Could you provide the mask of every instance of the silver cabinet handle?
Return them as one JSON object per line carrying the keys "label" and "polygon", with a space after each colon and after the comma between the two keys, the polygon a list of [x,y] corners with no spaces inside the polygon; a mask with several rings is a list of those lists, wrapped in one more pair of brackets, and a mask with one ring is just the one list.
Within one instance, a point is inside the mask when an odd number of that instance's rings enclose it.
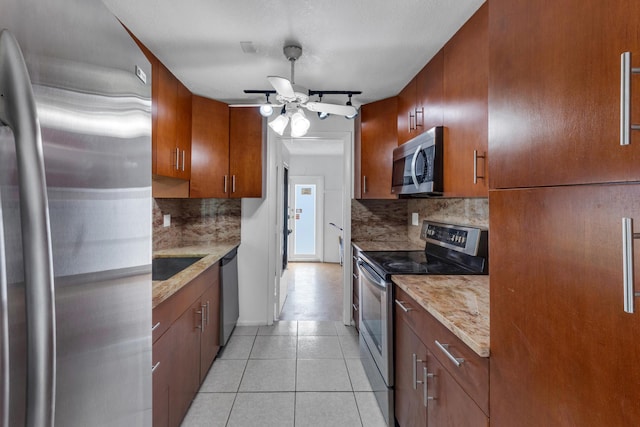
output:
{"label": "silver cabinet handle", "polygon": [[157,322],[156,324],[152,326],[152,332],[154,331],[160,326],[161,322]]}
{"label": "silver cabinet handle", "polygon": [[24,262],[24,272],[27,334],[26,338],[27,358],[25,426],[52,426],[55,418],[55,391],[56,341],[55,300],[50,225],[41,133],[30,78],[18,43],[7,29],[0,32],[0,94],[0,123],[13,129],[17,162]]}
{"label": "silver cabinet handle", "polygon": [[[473,183],[477,184],[478,179],[485,179],[485,175],[478,175],[478,169],[477,167],[479,158],[486,160],[486,154],[484,151],[482,155],[479,155],[477,150],[474,150],[473,159],[473,176],[474,174]],[[486,171],[486,163],[483,170]]]}
{"label": "silver cabinet handle", "polygon": [[356,304],[352,304],[352,307],[354,311],[359,311],[359,309],[357,305]]}
{"label": "silver cabinet handle", "polygon": [[442,344],[437,340],[435,340],[435,343],[442,352],[458,367],[462,366],[460,365],[466,360],[463,358],[457,358],[451,354],[448,350],[449,345],[447,344]]}
{"label": "silver cabinet handle", "polygon": [[634,272],[633,249],[633,240],[640,238],[640,233],[633,233],[633,222],[632,218],[622,218],[622,240],[623,262],[623,287],[624,311],[627,313],[634,314],[634,297],[640,297],[640,292],[634,292]]}
{"label": "silver cabinet handle", "polygon": [[159,360],[155,365],[152,366],[152,373],[159,367],[161,363],[160,362]]}
{"label": "silver cabinet handle", "polygon": [[210,320],[210,303],[211,302],[207,301],[206,306],[206,323],[208,327]]}
{"label": "silver cabinet handle", "polygon": [[200,323],[195,326],[196,329],[200,329],[202,332],[204,329],[204,319],[203,314],[204,316],[204,312],[201,308],[201,310],[194,310],[194,314],[199,315],[200,319]]}
{"label": "silver cabinet handle", "polygon": [[434,377],[434,374],[428,372],[428,371],[427,366],[423,367],[423,405],[428,408],[428,401],[431,400],[435,400],[435,397],[432,397],[428,396],[428,379]]}
{"label": "silver cabinet handle", "polygon": [[412,355],[412,367],[413,365],[412,373],[413,389],[417,391],[417,384],[421,384],[422,382],[417,379],[417,364],[419,363],[423,363],[423,360],[417,358],[417,356],[414,352]]}
{"label": "silver cabinet handle", "polygon": [[408,129],[409,133],[413,130],[416,128],[412,126],[412,118],[416,118],[415,117],[410,110],[408,113]]}
{"label": "silver cabinet handle", "polygon": [[186,154],[184,149],[182,152],[182,170],[184,173],[185,169],[185,162]]}
{"label": "silver cabinet handle", "polygon": [[630,130],[640,130],[640,125],[631,124],[631,74],[640,74],[640,68],[632,68],[631,63],[631,52],[625,52],[621,54],[621,94],[620,98],[621,102],[620,115],[620,145],[630,145]]}
{"label": "silver cabinet handle", "polygon": [[176,158],[175,169],[178,170],[179,170],[179,157],[180,155],[179,148],[176,148],[176,155],[175,160]]}
{"label": "silver cabinet handle", "polygon": [[414,310],[410,307],[406,307],[404,304],[404,301],[401,301],[397,299],[395,299],[396,306],[397,304],[404,312],[408,312]]}
{"label": "silver cabinet handle", "polygon": [[[421,107],[420,110],[416,109],[415,110],[415,128],[424,126],[424,107]],[[421,114],[422,116],[422,121],[420,124],[418,121],[418,114]]]}
{"label": "silver cabinet handle", "polygon": [[235,193],[236,191],[236,175],[232,175],[232,193]]}
{"label": "silver cabinet handle", "polygon": [[363,177],[363,194],[367,192],[367,179],[365,174]]}
{"label": "silver cabinet handle", "polygon": [[225,195],[227,193],[228,181],[228,175],[224,175],[224,191]]}

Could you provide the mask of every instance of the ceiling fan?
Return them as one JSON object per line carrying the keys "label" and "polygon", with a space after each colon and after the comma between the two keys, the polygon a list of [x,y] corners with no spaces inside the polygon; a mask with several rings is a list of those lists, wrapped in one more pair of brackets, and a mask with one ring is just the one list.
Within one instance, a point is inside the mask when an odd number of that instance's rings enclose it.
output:
{"label": "ceiling fan", "polygon": [[[260,107],[260,113],[266,117],[270,117],[275,108],[282,108],[280,115],[268,125],[281,136],[290,120],[291,122],[291,136],[296,137],[305,135],[310,125],[302,108],[317,113],[322,120],[330,115],[340,115],[350,119],[356,117],[358,112],[351,102],[351,96],[363,93],[359,91],[330,91],[308,90],[295,84],[295,62],[302,54],[302,47],[298,45],[286,45],[283,49],[283,53],[291,65],[291,79],[278,76],[268,76],[267,79],[272,86],[274,90],[243,90],[247,93],[266,94],[266,102],[261,104],[237,104],[231,106],[238,107]],[[349,96],[346,105],[320,102],[325,94],[329,95],[342,94]],[[268,97],[275,93],[277,104],[271,104]],[[318,102],[308,100],[315,95],[319,96]]]}

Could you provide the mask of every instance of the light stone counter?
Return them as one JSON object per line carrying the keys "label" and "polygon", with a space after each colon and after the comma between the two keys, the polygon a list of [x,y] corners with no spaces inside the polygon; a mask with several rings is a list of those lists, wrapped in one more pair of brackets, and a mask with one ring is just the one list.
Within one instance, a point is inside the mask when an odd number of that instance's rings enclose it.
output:
{"label": "light stone counter", "polygon": [[355,248],[361,251],[398,251],[421,250],[425,250],[425,243],[419,244],[406,240],[402,241],[353,241],[352,244]]}
{"label": "light stone counter", "polygon": [[204,257],[195,263],[168,279],[163,281],[152,281],[152,307],[154,308],[177,292],[184,286],[212,265],[216,263],[232,250],[240,245],[238,243],[213,243],[215,244],[181,247],[154,251],[153,258],[170,257]]}
{"label": "light stone counter", "polygon": [[489,275],[397,275],[392,277],[392,281],[400,287],[429,313],[459,338],[481,357],[489,357],[490,351],[489,328],[490,324],[489,301]]}

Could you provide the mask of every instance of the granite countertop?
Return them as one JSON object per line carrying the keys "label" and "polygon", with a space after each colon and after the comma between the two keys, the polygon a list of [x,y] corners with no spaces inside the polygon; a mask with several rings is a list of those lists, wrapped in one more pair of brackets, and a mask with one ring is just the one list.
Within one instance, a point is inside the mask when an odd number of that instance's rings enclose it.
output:
{"label": "granite countertop", "polygon": [[204,257],[195,263],[168,279],[163,281],[152,281],[152,307],[154,308],[174,294],[205,270],[217,262],[233,249],[239,246],[239,243],[212,243],[212,244],[172,248],[155,251],[153,253],[153,258],[170,257]]}
{"label": "granite countertop", "polygon": [[420,244],[406,240],[401,241],[352,241],[352,245],[361,251],[397,251],[420,250],[424,250],[425,246],[424,241]]}
{"label": "granite countertop", "polygon": [[459,338],[481,357],[489,357],[490,351],[489,328],[490,324],[489,307],[489,275],[452,275],[448,276],[432,275],[392,275],[392,280],[427,311]]}

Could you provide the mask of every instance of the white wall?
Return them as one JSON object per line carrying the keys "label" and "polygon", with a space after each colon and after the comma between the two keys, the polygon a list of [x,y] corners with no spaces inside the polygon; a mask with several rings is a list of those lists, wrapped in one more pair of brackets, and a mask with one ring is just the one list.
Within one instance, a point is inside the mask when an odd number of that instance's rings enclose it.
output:
{"label": "white wall", "polygon": [[290,157],[289,170],[290,176],[324,176],[324,220],[322,225],[324,242],[323,258],[325,262],[339,263],[338,237],[341,233],[335,228],[328,224],[332,222],[341,227],[343,224],[343,203],[342,198],[343,186],[343,155],[320,156],[308,155],[293,155]]}

